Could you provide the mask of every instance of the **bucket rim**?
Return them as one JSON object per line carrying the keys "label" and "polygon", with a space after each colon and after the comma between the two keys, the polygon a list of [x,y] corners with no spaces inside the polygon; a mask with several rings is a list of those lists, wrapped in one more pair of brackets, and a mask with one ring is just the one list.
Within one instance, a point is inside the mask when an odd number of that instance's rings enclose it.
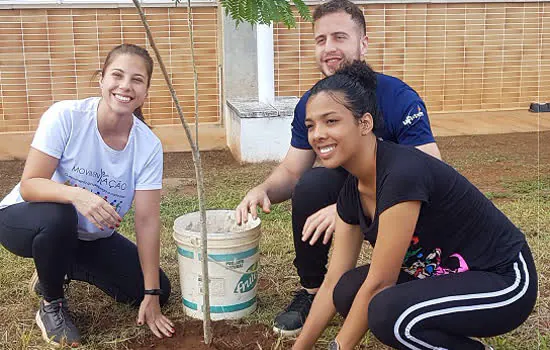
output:
{"label": "bucket rim", "polygon": [[[241,232],[237,232],[207,233],[207,237],[208,241],[216,242],[223,241],[237,240],[245,238],[249,238],[252,240],[259,240],[261,236],[261,231],[259,227],[249,230]],[[172,233],[173,239],[178,243],[184,243],[183,241],[185,237],[194,238],[201,238],[201,232],[193,231],[187,231],[188,234],[183,234],[179,232],[174,229]]]}
{"label": "bucket rim", "polygon": [[[252,219],[251,213],[249,216],[249,223],[251,223],[251,227],[247,229],[241,231],[233,232],[228,231],[224,231],[206,232],[210,240],[210,235],[215,235],[220,236],[230,234],[234,235],[239,234],[247,234],[251,231],[258,229],[259,230],[261,226],[261,220],[258,216],[256,219]],[[200,215],[200,211],[194,211],[181,215],[174,220],[173,227],[173,232],[180,234],[184,234],[177,228],[177,222],[184,220],[189,217],[194,216]],[[205,214],[212,213],[218,213],[224,215],[230,214],[234,214],[235,210],[221,209],[208,209]],[[192,230],[184,229],[183,231],[194,234],[201,234],[201,230]],[[211,238],[216,238],[215,236]],[[221,237],[217,239],[222,239]]]}

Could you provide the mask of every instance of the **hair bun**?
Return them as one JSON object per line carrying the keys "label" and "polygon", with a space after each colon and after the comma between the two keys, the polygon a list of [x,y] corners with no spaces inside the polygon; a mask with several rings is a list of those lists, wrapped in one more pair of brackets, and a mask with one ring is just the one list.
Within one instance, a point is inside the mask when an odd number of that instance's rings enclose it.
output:
{"label": "hair bun", "polygon": [[354,61],[343,66],[335,73],[347,76],[352,79],[358,81],[365,89],[372,90],[376,90],[376,73],[372,69],[366,62],[359,60],[354,60]]}
{"label": "hair bun", "polygon": [[[357,60],[344,65],[332,75],[326,77],[316,83],[310,91],[312,97],[323,91],[327,91],[335,102],[339,103],[348,109],[353,115],[358,121],[367,113],[371,114],[374,122],[373,131],[378,130],[383,127],[383,121],[377,105],[376,87],[377,83],[377,75],[369,66],[366,62]],[[340,95],[331,94],[337,91]]]}

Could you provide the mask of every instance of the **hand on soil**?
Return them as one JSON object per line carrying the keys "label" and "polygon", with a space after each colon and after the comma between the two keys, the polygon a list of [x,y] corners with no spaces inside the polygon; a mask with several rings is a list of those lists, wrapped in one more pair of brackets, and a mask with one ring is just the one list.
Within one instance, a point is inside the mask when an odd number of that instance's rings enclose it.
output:
{"label": "hand on soil", "polygon": [[238,206],[237,206],[235,214],[235,218],[238,225],[248,222],[248,213],[251,214],[253,219],[257,219],[257,206],[261,206],[263,213],[269,213],[270,209],[271,203],[267,194],[265,191],[256,187],[249,191],[248,193]]}
{"label": "hand on soil", "polygon": [[78,211],[97,227],[102,230],[105,228],[113,229],[119,226],[122,219],[121,218],[113,207],[103,198],[83,188],[75,188],[75,195],[72,201],[72,203]]}
{"label": "hand on soil", "polygon": [[336,211],[336,203],[320,210],[308,217],[304,226],[302,234],[302,241],[306,241],[310,238],[310,245],[314,245],[324,232],[323,244],[327,244],[330,240],[335,229],[335,224],[337,212]]}
{"label": "hand on soil", "polygon": [[146,295],[140,305],[138,315],[137,324],[140,326],[146,323],[155,336],[159,338],[168,337],[172,337],[173,333],[175,332],[174,325],[167,317],[162,314],[160,307],[158,296]]}

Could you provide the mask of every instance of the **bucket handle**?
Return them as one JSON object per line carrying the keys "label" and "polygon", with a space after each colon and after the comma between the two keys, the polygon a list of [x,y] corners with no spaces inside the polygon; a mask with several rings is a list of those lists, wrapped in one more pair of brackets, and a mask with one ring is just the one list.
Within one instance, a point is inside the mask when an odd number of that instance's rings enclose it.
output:
{"label": "bucket handle", "polygon": [[[223,248],[239,248],[246,245],[251,244],[247,242],[247,243],[236,244],[232,245],[227,245]],[[196,248],[200,248],[200,243],[197,243],[199,239],[197,238],[192,238],[191,240],[190,238],[190,243]],[[177,234],[173,234],[173,237],[176,242],[179,243],[181,242],[176,235]]]}

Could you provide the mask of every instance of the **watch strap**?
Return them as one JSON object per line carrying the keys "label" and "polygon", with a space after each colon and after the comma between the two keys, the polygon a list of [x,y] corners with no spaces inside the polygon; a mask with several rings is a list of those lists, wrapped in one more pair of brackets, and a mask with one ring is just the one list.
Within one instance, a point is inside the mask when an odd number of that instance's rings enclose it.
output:
{"label": "watch strap", "polygon": [[162,295],[163,293],[162,289],[145,289],[144,292],[145,295]]}

